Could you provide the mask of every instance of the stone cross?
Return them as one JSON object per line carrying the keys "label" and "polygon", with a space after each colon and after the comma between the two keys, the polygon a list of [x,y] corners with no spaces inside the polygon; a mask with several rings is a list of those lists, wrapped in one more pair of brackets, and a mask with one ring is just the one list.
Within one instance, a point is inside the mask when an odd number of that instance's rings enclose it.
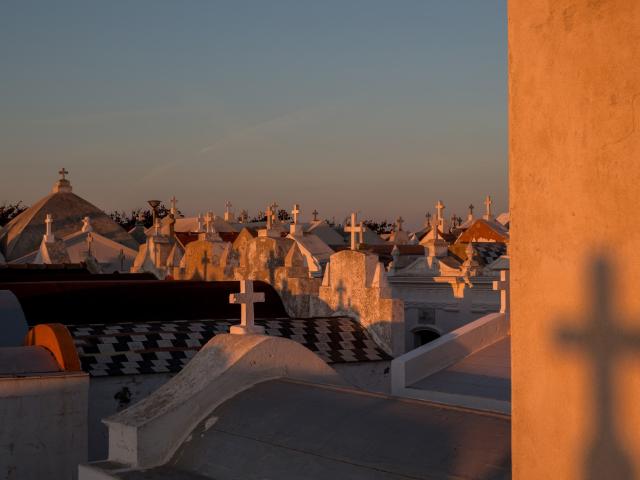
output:
{"label": "stone cross", "polygon": [[469,210],[469,215],[472,216],[473,216],[473,212],[474,208],[475,208],[473,204],[470,204],[468,208]]}
{"label": "stone cross", "polygon": [[253,280],[240,280],[240,293],[230,294],[229,301],[232,304],[241,304],[241,324],[236,326],[231,326],[230,331],[231,334],[265,334],[265,328],[254,324],[254,303],[260,303],[265,302],[265,294],[262,292],[253,292]]}
{"label": "stone cross", "polygon": [[45,243],[53,243],[55,240],[52,230],[53,219],[51,214],[46,214],[45,220],[46,232],[44,238]]}
{"label": "stone cross", "polygon": [[232,203],[229,201],[228,200],[225,204],[226,209],[226,213],[229,214],[230,212],[231,206],[232,208]]}
{"label": "stone cross", "polygon": [[595,262],[593,270],[593,287],[588,298],[593,299],[592,309],[587,318],[586,327],[580,330],[561,328],[558,333],[561,341],[566,344],[581,347],[589,357],[592,365],[592,374],[589,384],[593,386],[593,416],[596,420],[590,447],[586,454],[585,465],[586,479],[612,478],[623,480],[630,480],[635,477],[632,470],[632,464],[619,440],[614,416],[616,405],[615,392],[616,360],[634,351],[640,353],[640,330],[629,330],[618,325],[614,318],[614,310],[611,306],[611,277],[608,266],[602,258]]}
{"label": "stone cross", "polygon": [[268,206],[265,213],[266,219],[266,226],[267,230],[268,230],[272,229],[273,217],[273,213],[271,207],[272,206]]}
{"label": "stone cross", "polygon": [[402,231],[402,226],[404,222],[404,220],[401,215],[396,219],[397,231]]}
{"label": "stone cross", "polygon": [[317,221],[318,220],[318,216],[319,212],[318,213],[317,209],[313,209],[315,210],[312,212],[313,217],[313,221]]}
{"label": "stone cross", "polygon": [[66,179],[66,175],[69,173],[64,167],[58,172],[61,176],[61,179],[64,180]]}
{"label": "stone cross", "polygon": [[491,209],[492,201],[491,197],[488,194],[484,201],[486,209],[485,218],[486,220],[490,220],[492,217]]}
{"label": "stone cross", "polygon": [[178,202],[175,196],[174,196],[170,199],[171,205],[171,212],[174,216],[177,212],[177,202]]}
{"label": "stone cross", "polygon": [[363,224],[357,225],[357,213],[353,212],[351,215],[351,221],[350,226],[345,227],[344,231],[351,234],[351,250],[357,250],[356,234],[363,233]]}
{"label": "stone cross", "polygon": [[436,205],[437,214],[436,217],[436,226],[443,229],[444,232],[444,220],[443,213],[445,206],[439,199]]}
{"label": "stone cross", "polygon": [[300,213],[301,213],[299,204],[294,204],[292,212],[293,219],[293,223],[296,224],[298,224],[298,217]]}
{"label": "stone cross", "polygon": [[431,220],[432,216],[430,212],[427,212],[425,216],[426,220],[426,225],[429,226],[431,225]]}
{"label": "stone cross", "polygon": [[500,313],[504,313],[508,316],[510,316],[510,271],[508,270],[500,270],[500,281],[493,281],[493,290],[500,290],[501,298],[501,302]]}

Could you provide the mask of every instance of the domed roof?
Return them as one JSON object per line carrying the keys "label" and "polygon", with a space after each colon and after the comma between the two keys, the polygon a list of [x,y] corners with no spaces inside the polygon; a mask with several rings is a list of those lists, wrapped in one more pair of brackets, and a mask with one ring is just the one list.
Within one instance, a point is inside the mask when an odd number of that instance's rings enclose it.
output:
{"label": "domed roof", "polygon": [[127,232],[100,209],[72,192],[71,183],[63,176],[67,173],[64,169],[60,172],[62,177],[54,186],[52,193],[42,198],[7,224],[1,235],[0,247],[7,261],[15,260],[38,249],[45,233],[45,214],[51,214],[53,218],[53,231],[56,237],[61,238],[78,231],[82,228],[82,221],[83,217],[89,217],[94,231],[116,242],[137,250],[139,245]]}

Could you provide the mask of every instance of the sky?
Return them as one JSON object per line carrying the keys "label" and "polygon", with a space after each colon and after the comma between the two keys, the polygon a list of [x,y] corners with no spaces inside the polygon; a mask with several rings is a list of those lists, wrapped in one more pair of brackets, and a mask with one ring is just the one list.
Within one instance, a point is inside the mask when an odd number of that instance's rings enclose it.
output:
{"label": "sky", "polygon": [[507,209],[507,28],[505,0],[229,0],[189,1],[3,0],[0,4],[0,204],[20,200],[29,204],[48,193],[61,167],[66,167],[75,192],[107,211],[143,207],[148,199],[178,197],[178,208],[187,215],[209,210],[221,213],[227,200],[252,214],[274,201],[285,208],[300,202],[305,219],[314,208],[324,217],[341,219],[354,209],[366,218],[391,220],[402,214],[409,227],[420,226],[439,198],[446,206],[445,215],[465,215],[469,202],[481,210],[485,195],[491,194],[497,212]]}

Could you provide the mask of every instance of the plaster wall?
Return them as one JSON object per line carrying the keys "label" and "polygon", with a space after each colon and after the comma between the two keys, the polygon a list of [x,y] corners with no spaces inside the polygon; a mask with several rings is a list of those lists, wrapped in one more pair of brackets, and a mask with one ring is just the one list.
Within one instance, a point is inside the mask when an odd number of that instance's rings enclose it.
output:
{"label": "plaster wall", "polygon": [[87,460],[87,435],[88,375],[81,373],[60,373],[41,376],[9,377],[0,378],[0,461],[0,478],[9,480],[72,479],[77,478],[77,465]]}
{"label": "plaster wall", "polygon": [[88,417],[88,460],[92,461],[106,459],[108,455],[108,430],[102,420],[144,399],[173,377],[175,373],[156,373],[152,374],[100,377],[93,377],[90,381]]}
{"label": "plaster wall", "polygon": [[[625,0],[592,1],[556,0],[510,0],[508,5],[509,31],[509,91],[511,252],[511,279],[513,475],[515,479],[639,478],[640,474],[640,397],[638,335],[640,328],[640,296],[638,290],[640,229],[637,225],[640,173],[640,2]],[[587,341],[581,334],[596,318],[601,329]],[[603,302],[610,294],[610,310]]]}

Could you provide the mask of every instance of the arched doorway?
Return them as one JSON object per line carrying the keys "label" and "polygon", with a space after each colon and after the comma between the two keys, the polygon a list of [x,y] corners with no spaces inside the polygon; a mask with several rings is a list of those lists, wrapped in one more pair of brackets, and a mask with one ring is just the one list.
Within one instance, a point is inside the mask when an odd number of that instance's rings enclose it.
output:
{"label": "arched doorway", "polygon": [[416,348],[437,339],[441,337],[440,333],[433,329],[427,328],[421,328],[413,331],[414,337],[414,345]]}

